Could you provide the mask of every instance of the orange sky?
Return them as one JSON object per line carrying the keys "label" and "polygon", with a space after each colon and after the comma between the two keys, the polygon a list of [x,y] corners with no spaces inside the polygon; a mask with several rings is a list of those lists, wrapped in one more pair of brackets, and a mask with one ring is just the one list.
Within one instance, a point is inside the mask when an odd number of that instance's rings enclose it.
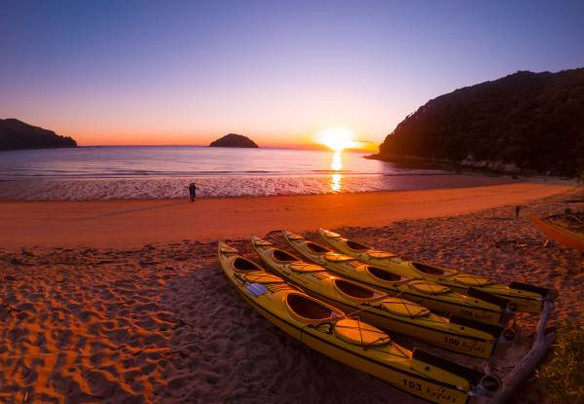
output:
{"label": "orange sky", "polygon": [[[111,120],[109,124],[97,125],[93,123],[87,128],[76,126],[77,122],[68,122],[67,126],[59,122],[45,126],[58,133],[74,137],[80,146],[111,145],[188,145],[205,146],[228,133],[236,133],[244,135],[255,141],[261,147],[302,148],[320,148],[324,146],[319,141],[319,135],[322,131],[333,128],[345,128],[351,132],[354,140],[360,143],[355,149],[366,151],[377,151],[380,141],[370,141],[371,136],[356,131],[348,125],[342,126],[335,125],[323,126],[315,125],[311,128],[298,133],[287,133],[277,129],[263,131],[244,127],[240,125],[218,125],[224,126],[224,130],[217,130],[216,125],[212,122],[207,129],[205,125],[201,125],[194,131],[185,130],[183,126],[192,126],[181,122],[167,124],[157,123],[146,124],[147,130],[143,129],[144,124],[133,126],[117,121],[115,126]],[[380,139],[379,135],[374,137]]]}
{"label": "orange sky", "polygon": [[518,70],[555,71],[582,66],[583,2],[398,2],[378,0],[368,2],[343,1],[327,2],[302,1],[286,2],[137,2],[128,1],[31,2],[24,1],[4,2],[0,19],[0,110],[1,118],[14,118],[75,138],[80,145],[182,144],[205,145],[229,132],[248,136],[262,147],[306,146],[313,143],[321,131],[335,126],[353,130],[356,140],[369,141],[369,150],[374,150],[403,119],[430,100],[455,89],[502,77]]}

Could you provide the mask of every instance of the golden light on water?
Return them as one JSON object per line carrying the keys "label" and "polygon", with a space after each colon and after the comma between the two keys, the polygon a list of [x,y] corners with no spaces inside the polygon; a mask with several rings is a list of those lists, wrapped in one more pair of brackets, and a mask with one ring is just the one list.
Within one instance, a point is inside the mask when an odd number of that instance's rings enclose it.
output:
{"label": "golden light on water", "polygon": [[333,161],[332,159],[331,169],[335,171],[340,171],[342,168],[342,162],[341,155],[341,151],[335,151],[333,155]]}
{"label": "golden light on water", "polygon": [[341,189],[341,181],[342,177],[341,174],[333,174],[331,178],[331,189],[335,192],[339,192]]}
{"label": "golden light on water", "polygon": [[[340,150],[333,153],[333,158],[331,164],[331,169],[334,171],[338,171],[342,170],[342,153]],[[331,177],[331,188],[333,192],[339,192],[341,189],[341,185],[342,175],[339,173],[333,173]]]}

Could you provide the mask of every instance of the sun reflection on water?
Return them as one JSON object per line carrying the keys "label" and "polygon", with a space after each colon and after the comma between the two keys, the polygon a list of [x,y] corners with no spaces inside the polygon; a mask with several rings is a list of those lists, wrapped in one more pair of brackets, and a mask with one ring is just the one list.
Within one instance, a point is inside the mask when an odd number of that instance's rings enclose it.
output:
{"label": "sun reflection on water", "polygon": [[[334,152],[332,161],[331,166],[331,170],[338,171],[342,170],[342,161],[341,150]],[[333,192],[339,192],[341,189],[341,185],[342,175],[339,173],[333,173],[331,177],[331,188]]]}
{"label": "sun reflection on water", "polygon": [[335,151],[333,155],[333,158],[331,166],[332,170],[339,171],[342,169],[342,162],[341,155],[341,151]]}

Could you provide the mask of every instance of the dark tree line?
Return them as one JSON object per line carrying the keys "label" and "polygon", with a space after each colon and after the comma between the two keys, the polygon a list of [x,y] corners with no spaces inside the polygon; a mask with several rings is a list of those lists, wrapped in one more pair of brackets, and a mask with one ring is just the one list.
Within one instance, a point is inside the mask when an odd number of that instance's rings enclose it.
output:
{"label": "dark tree line", "polygon": [[402,121],[380,146],[380,158],[411,156],[427,159],[436,159],[460,162],[466,159],[508,163],[514,163],[522,169],[565,175],[578,175],[584,171],[584,68],[554,73],[518,72],[498,80],[460,89],[432,100]]}
{"label": "dark tree line", "polygon": [[29,125],[16,119],[0,119],[0,150],[13,150],[20,149],[43,148],[77,147],[76,141],[70,137],[60,136],[52,131]]}

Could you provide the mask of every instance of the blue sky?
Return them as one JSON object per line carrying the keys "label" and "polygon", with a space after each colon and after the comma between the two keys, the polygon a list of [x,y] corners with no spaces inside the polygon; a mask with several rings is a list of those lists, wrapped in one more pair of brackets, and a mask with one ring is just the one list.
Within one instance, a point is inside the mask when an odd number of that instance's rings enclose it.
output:
{"label": "blue sky", "polygon": [[359,139],[380,143],[403,118],[430,99],[454,89],[505,76],[519,70],[556,71],[584,66],[584,1],[547,2],[393,1],[311,2],[245,1],[228,2],[158,1],[23,1],[3,1],[0,17],[0,118],[14,117],[76,137],[82,144],[204,144],[227,132],[244,133],[266,145],[308,144],[322,128],[349,127]]}

